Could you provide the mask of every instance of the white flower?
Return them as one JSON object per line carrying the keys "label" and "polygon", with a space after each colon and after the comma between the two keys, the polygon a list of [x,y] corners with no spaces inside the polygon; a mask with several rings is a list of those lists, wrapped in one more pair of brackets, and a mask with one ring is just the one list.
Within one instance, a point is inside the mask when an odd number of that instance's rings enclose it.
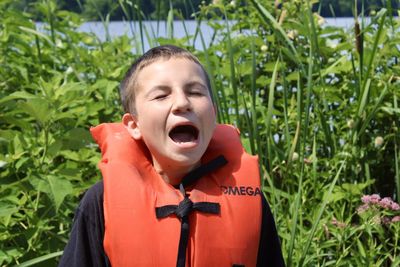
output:
{"label": "white flower", "polygon": [[59,39],[57,39],[56,42],[56,47],[61,48],[63,47],[63,42]]}
{"label": "white flower", "polygon": [[73,70],[71,66],[69,66],[65,72],[66,74],[70,74],[74,71]]}
{"label": "white flower", "polygon": [[384,141],[383,137],[379,136],[378,135],[375,139],[374,143],[376,148],[378,148],[382,146]]}
{"label": "white flower", "polygon": [[333,49],[336,49],[338,45],[338,41],[336,40],[327,39],[326,42],[326,46],[327,46]]}
{"label": "white flower", "polygon": [[287,34],[288,38],[293,40],[297,37],[298,33],[298,31],[296,30],[290,30]]}
{"label": "white flower", "polygon": [[268,49],[267,45],[262,45],[260,49],[261,49],[262,52],[266,52]]}
{"label": "white flower", "polygon": [[354,127],[354,120],[353,119],[349,119],[347,122],[347,124],[348,128],[353,129]]}
{"label": "white flower", "polygon": [[324,18],[318,14],[316,13],[314,13],[314,15],[317,19],[317,23],[320,27],[321,26],[326,22]]}
{"label": "white flower", "polygon": [[299,158],[299,154],[296,152],[294,152],[292,156],[292,161],[297,161]]}

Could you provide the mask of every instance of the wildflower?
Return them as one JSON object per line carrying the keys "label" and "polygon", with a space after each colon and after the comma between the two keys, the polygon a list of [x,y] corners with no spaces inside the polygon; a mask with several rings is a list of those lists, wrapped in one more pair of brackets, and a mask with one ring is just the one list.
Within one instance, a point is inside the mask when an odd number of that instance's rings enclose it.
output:
{"label": "wildflower", "polygon": [[338,221],[334,216],[333,219],[331,221],[332,225],[336,226],[340,228],[345,228],[347,226],[346,223]]}
{"label": "wildflower", "polygon": [[381,199],[381,197],[377,194],[373,194],[371,195],[366,195],[362,196],[361,201],[366,204],[378,204]]}
{"label": "wildflower", "polygon": [[370,202],[371,204],[375,204],[380,203],[378,202],[382,199],[381,198],[378,194],[372,194],[370,197]]}
{"label": "wildflower", "polygon": [[347,122],[347,125],[349,129],[353,129],[354,127],[354,120],[353,119],[349,119]]}
{"label": "wildflower", "polygon": [[399,211],[400,209],[400,205],[398,203],[394,202],[392,202],[391,206],[391,210],[395,211]]}
{"label": "wildflower", "polygon": [[357,213],[360,214],[361,214],[367,210],[368,210],[369,206],[368,204],[364,204],[360,206],[357,208]]}
{"label": "wildflower", "polygon": [[61,48],[63,47],[63,42],[59,39],[58,39],[55,41],[56,47]]}
{"label": "wildflower", "polygon": [[379,201],[378,205],[383,208],[387,209],[391,209],[391,207],[393,202],[391,198],[390,197],[387,197],[383,198],[383,199]]}
{"label": "wildflower", "polygon": [[235,1],[231,1],[230,4],[231,7],[236,7],[236,5]]}
{"label": "wildflower", "polygon": [[375,144],[375,148],[377,148],[381,147],[384,141],[383,137],[379,136],[378,135],[375,139],[374,144]]}
{"label": "wildflower", "polygon": [[267,45],[262,45],[260,49],[261,49],[262,52],[266,52],[268,49]]}
{"label": "wildflower", "polygon": [[375,224],[381,224],[382,222],[381,218],[378,214],[372,217],[372,222]]}
{"label": "wildflower", "polygon": [[3,166],[7,165],[7,162],[0,160],[0,168],[5,167]]}
{"label": "wildflower", "polygon": [[391,221],[391,223],[400,222],[400,216],[394,216]]}
{"label": "wildflower", "polygon": [[287,36],[288,38],[293,40],[297,37],[298,33],[297,30],[290,30],[287,34]]}
{"label": "wildflower", "polygon": [[292,156],[292,161],[297,161],[299,158],[299,154],[296,152],[294,152]]}
{"label": "wildflower", "polygon": [[361,201],[366,204],[370,203],[369,202],[370,196],[368,195],[364,195],[361,197]]}
{"label": "wildflower", "polygon": [[74,71],[73,70],[71,66],[69,66],[65,72],[66,74],[70,74]]}
{"label": "wildflower", "polygon": [[323,17],[316,13],[314,13],[314,15],[317,19],[317,23],[320,27],[321,26],[325,23],[325,19]]}
{"label": "wildflower", "polygon": [[386,225],[390,223],[391,223],[391,219],[389,217],[385,216],[381,218],[381,222],[382,224],[386,224]]}

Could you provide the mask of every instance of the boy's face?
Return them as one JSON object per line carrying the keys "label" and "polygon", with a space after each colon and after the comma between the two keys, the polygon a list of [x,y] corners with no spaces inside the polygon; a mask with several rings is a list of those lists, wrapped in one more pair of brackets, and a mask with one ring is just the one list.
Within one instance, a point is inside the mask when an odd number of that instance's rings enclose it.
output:
{"label": "boy's face", "polygon": [[185,173],[197,166],[211,139],[216,125],[216,112],[208,90],[205,75],[200,66],[190,60],[182,58],[172,58],[168,60],[160,59],[143,68],[137,76],[137,88],[135,93],[136,115],[125,114],[123,120],[133,138],[143,140],[152,154],[154,167],[159,171],[177,173],[176,170],[181,170]]}

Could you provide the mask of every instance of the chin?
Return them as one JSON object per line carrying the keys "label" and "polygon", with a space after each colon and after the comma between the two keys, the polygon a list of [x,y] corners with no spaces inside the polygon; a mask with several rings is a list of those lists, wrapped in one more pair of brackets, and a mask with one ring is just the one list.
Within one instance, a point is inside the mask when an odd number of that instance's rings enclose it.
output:
{"label": "chin", "polygon": [[198,156],[195,157],[191,156],[190,157],[186,156],[180,156],[173,159],[174,163],[172,163],[176,166],[179,166],[183,168],[187,167],[190,168],[194,167],[200,164],[201,160],[201,155],[200,157]]}

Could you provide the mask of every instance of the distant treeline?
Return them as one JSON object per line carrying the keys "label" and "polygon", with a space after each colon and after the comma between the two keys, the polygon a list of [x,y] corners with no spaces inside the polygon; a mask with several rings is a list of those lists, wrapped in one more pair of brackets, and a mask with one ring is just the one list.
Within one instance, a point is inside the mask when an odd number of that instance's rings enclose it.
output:
{"label": "distant treeline", "polygon": [[[145,19],[149,20],[162,19],[166,19],[170,9],[174,10],[173,16],[177,19],[193,19],[193,14],[197,12],[201,5],[207,5],[213,3],[235,2],[236,6],[247,5],[249,1],[243,0],[164,0],[1,0],[12,7],[20,10],[24,10],[36,14],[35,19],[40,20],[43,15],[37,12],[35,6],[39,3],[45,3],[49,2],[56,3],[59,9],[71,11],[81,14],[88,20],[102,20],[107,18],[110,20],[132,20]],[[393,15],[398,15],[398,11],[400,7],[400,0],[357,0],[356,6],[354,0],[321,0],[317,3],[313,4],[313,12],[319,12],[322,17],[353,17],[354,13],[368,15],[381,9],[382,7],[391,9]],[[267,1],[266,5],[274,6],[279,9],[288,0],[276,0],[274,1]]]}

